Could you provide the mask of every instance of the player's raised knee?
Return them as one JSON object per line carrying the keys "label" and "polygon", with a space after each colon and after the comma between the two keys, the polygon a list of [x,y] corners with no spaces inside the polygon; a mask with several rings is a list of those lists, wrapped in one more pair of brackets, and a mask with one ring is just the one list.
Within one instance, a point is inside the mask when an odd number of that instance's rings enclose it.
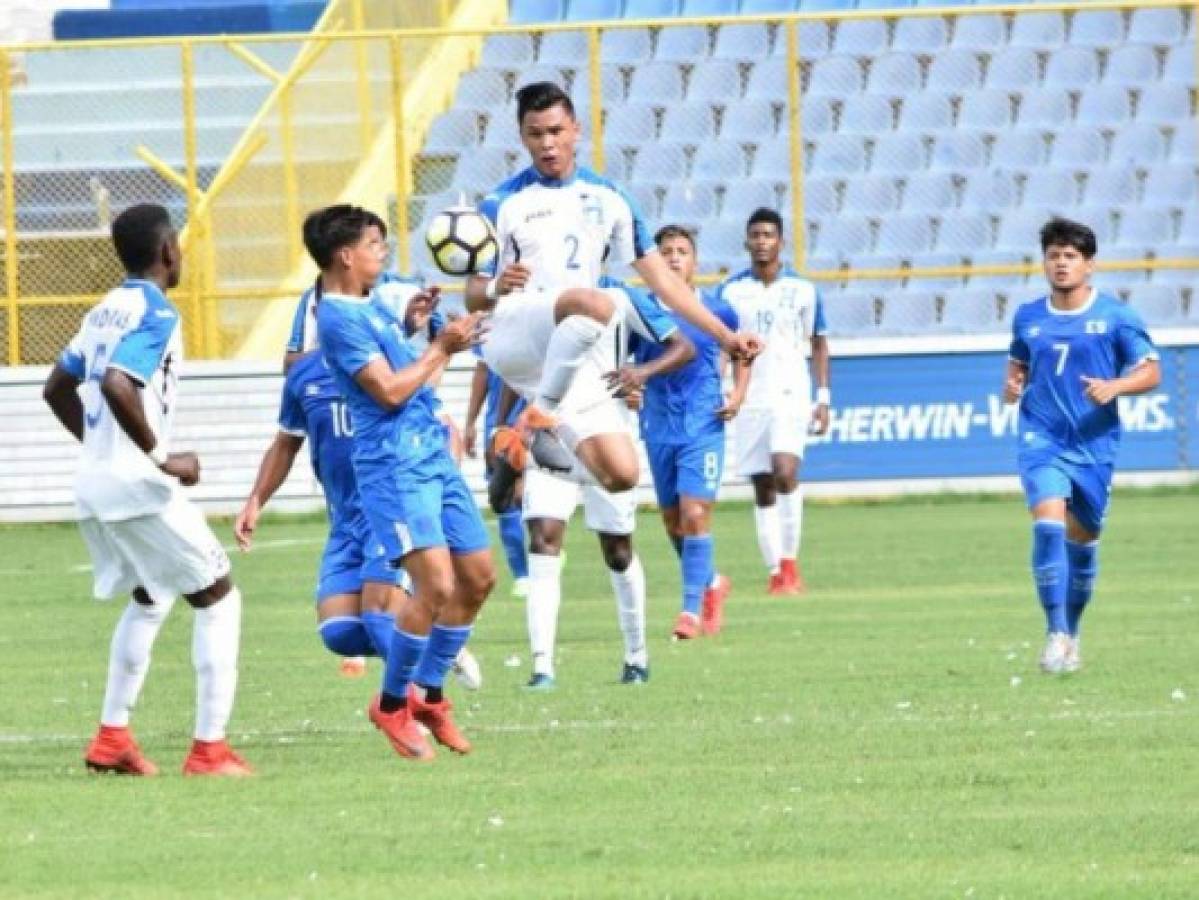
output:
{"label": "player's raised knee", "polygon": [[615,303],[609,295],[602,291],[583,288],[573,288],[562,292],[555,304],[555,318],[559,322],[572,315],[581,315],[605,324],[611,320],[615,312]]}

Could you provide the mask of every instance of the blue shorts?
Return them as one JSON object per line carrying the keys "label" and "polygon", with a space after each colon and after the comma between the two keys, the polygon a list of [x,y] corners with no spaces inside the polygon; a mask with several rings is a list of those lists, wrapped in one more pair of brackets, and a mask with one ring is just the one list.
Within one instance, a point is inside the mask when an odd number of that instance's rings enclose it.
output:
{"label": "blue shorts", "polygon": [[678,506],[681,495],[712,501],[716,496],[722,478],[725,444],[723,433],[700,437],[688,444],[660,444],[647,442],[647,453],[659,506],[663,508]]}
{"label": "blue shorts", "polygon": [[1019,473],[1030,510],[1045,499],[1058,498],[1065,499],[1068,510],[1085,530],[1098,534],[1102,529],[1109,502],[1113,468],[1112,464],[1076,464],[1042,452],[1033,454],[1021,454],[1019,461]]}
{"label": "blue shorts", "polygon": [[385,549],[372,533],[367,522],[363,519],[352,523],[338,522],[331,530],[324,548],[315,594],[318,604],[329,597],[342,594],[360,594],[365,582],[397,585],[411,592],[411,584],[406,572],[391,566]]}
{"label": "blue shorts", "polygon": [[474,499],[461,474],[447,456],[446,461],[423,467],[419,474],[397,469],[391,476],[359,484],[359,490],[371,529],[385,550],[386,558],[394,563],[412,551],[445,546],[454,554],[472,553],[489,547],[489,537]]}

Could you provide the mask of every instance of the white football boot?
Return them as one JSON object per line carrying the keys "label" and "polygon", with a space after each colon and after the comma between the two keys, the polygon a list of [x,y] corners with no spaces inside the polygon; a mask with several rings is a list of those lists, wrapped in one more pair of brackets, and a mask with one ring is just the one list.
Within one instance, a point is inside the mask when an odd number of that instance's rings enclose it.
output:
{"label": "white football boot", "polygon": [[459,684],[467,690],[476,691],[480,689],[482,684],[482,674],[480,664],[470,651],[464,647],[459,653],[452,666],[452,671]]}
{"label": "white football boot", "polygon": [[1063,632],[1053,632],[1048,635],[1046,644],[1041,654],[1039,662],[1041,670],[1048,674],[1060,674],[1066,671],[1065,666],[1066,659],[1071,641],[1069,635]]}
{"label": "white football boot", "polygon": [[1063,666],[1062,671],[1069,673],[1073,673],[1079,671],[1082,665],[1080,641],[1080,637],[1076,635],[1067,637],[1068,642],[1063,661]]}

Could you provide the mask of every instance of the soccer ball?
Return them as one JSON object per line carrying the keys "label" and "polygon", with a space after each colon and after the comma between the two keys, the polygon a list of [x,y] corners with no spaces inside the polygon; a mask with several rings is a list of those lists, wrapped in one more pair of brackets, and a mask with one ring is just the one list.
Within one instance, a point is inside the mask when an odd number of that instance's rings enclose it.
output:
{"label": "soccer ball", "polygon": [[435,263],[446,275],[463,276],[473,274],[490,263],[495,257],[497,250],[495,236],[489,221],[474,208],[467,206],[455,206],[437,213],[428,224],[425,236],[426,242]]}

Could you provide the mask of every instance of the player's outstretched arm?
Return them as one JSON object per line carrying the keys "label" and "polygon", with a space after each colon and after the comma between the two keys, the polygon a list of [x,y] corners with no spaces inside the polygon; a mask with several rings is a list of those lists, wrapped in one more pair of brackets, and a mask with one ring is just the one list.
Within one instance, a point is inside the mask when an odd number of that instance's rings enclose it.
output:
{"label": "player's outstretched arm", "polygon": [[813,379],[816,389],[816,400],[813,412],[813,432],[819,436],[827,432],[829,426],[830,358],[827,337],[821,333],[811,337],[811,357],[810,362]]}
{"label": "player's outstretched arm", "polygon": [[702,303],[695,294],[667,265],[658,252],[651,252],[634,261],[633,266],[653,293],[666,305],[692,324],[714,337],[731,357],[752,359],[762,350],[762,339],[755,335],[734,332]]}
{"label": "player's outstretched arm", "polygon": [[1027,379],[1027,366],[1017,360],[1008,359],[1003,392],[1003,399],[1005,403],[1010,404],[1018,402],[1023,392]]}
{"label": "player's outstretched arm", "polygon": [[387,409],[394,409],[406,402],[442,368],[455,353],[466,350],[482,341],[486,330],[480,313],[474,313],[448,323],[430,343],[425,352],[415,362],[396,371],[383,359],[377,356],[354,375],[355,381],[381,406]]}
{"label": "player's outstretched arm", "polygon": [[[735,418],[744,402],[748,389],[751,372],[752,361],[738,360],[733,360],[733,387],[723,404],[717,411],[717,417],[725,421],[729,421]],[[724,363],[722,359],[722,378],[724,369]]]}
{"label": "player's outstretched arm", "polygon": [[1113,379],[1100,379],[1087,376],[1081,376],[1086,395],[1090,400],[1098,405],[1103,405],[1112,401],[1123,395],[1141,394],[1154,389],[1161,384],[1161,371],[1160,362],[1155,359],[1145,359],[1126,375]]}
{"label": "player's outstretched arm", "polygon": [[473,458],[477,455],[477,421],[485,401],[489,376],[486,364],[480,360],[477,364],[472,379],[462,435],[464,450],[467,455]]}
{"label": "player's outstretched arm", "polygon": [[243,552],[251,549],[253,533],[262,510],[287,477],[304,440],[301,436],[279,431],[261,460],[253,487],[235,521],[234,533],[237,544]]}
{"label": "player's outstretched arm", "polygon": [[[108,368],[101,381],[101,392],[114,418],[133,443],[147,455],[151,455],[159,442],[146,419],[141,398],[141,385],[125,372],[115,368]],[[200,468],[198,457],[192,452],[171,453],[159,467],[164,473],[178,479],[184,486],[191,486],[199,482]]]}
{"label": "player's outstretched arm", "polygon": [[78,441],[82,441],[84,434],[84,412],[82,402],[78,394],[78,387],[82,382],[59,364],[56,364],[45,382],[43,393],[43,398],[57,419]]}

